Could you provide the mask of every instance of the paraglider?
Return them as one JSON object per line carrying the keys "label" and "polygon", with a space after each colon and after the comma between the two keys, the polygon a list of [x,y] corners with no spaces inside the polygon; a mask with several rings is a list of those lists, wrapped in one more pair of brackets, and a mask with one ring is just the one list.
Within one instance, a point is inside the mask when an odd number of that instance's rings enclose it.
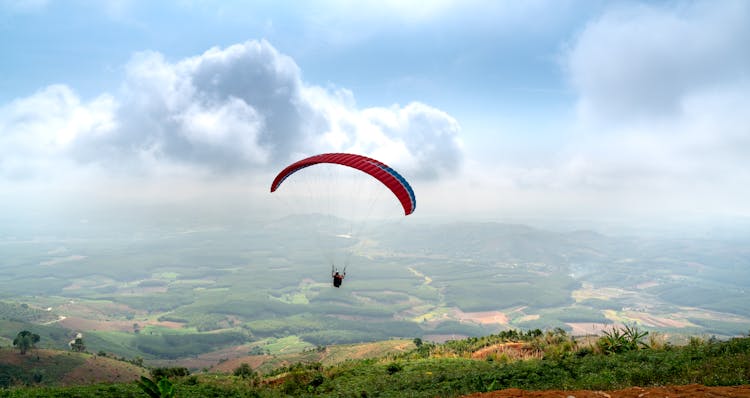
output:
{"label": "paraglider", "polygon": [[[309,157],[295,162],[285,167],[274,179],[270,188],[271,193],[276,192],[282,185],[301,190],[300,207],[306,208],[312,213],[324,215],[331,223],[339,222],[342,226],[324,225],[318,226],[317,238],[330,246],[332,251],[341,251],[343,246],[349,251],[344,258],[335,258],[332,254],[328,260],[332,266],[333,286],[339,288],[346,274],[346,266],[354,251],[364,245],[368,237],[359,234],[363,229],[353,227],[354,221],[348,220],[344,226],[341,219],[357,219],[360,223],[374,218],[371,214],[374,202],[390,202],[385,204],[385,217],[393,217],[397,211],[391,199],[381,199],[384,192],[395,198],[403,211],[404,217],[412,214],[416,207],[416,197],[410,184],[403,176],[381,161],[361,155],[346,153],[326,153]],[[329,168],[338,173],[346,169],[353,170],[351,179],[358,181],[351,188],[344,183],[344,179],[324,173],[316,179],[311,177],[311,182],[303,188],[294,185],[305,179],[294,175],[307,167],[311,170]],[[313,203],[316,195],[324,196],[320,202],[324,204],[325,209],[309,209],[309,203]],[[364,204],[347,214],[340,213],[341,209],[350,207],[359,202]],[[370,186],[374,186],[375,193],[362,189],[362,180],[371,180],[375,182],[363,181]],[[343,273],[338,272],[334,265],[345,265]],[[299,174],[316,174],[305,171]]]}
{"label": "paraglider", "polygon": [[328,153],[313,156],[296,162],[288,166],[277,175],[272,184],[270,191],[275,192],[284,181],[290,176],[298,171],[308,167],[323,163],[337,164],[350,167],[361,171],[370,175],[375,178],[388,188],[396,197],[400,201],[406,215],[413,213],[416,207],[416,199],[413,190],[407,181],[397,172],[385,164],[377,160],[360,155],[344,153]]}

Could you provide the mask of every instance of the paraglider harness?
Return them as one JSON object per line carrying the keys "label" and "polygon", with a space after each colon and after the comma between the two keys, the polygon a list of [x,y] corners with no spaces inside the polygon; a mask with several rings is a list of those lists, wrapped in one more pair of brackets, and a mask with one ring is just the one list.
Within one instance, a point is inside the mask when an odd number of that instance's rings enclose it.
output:
{"label": "paraglider harness", "polygon": [[333,283],[334,287],[338,288],[340,287],[343,280],[346,275],[346,265],[343,269],[341,275],[336,268],[332,265],[332,270],[331,274],[333,278]]}

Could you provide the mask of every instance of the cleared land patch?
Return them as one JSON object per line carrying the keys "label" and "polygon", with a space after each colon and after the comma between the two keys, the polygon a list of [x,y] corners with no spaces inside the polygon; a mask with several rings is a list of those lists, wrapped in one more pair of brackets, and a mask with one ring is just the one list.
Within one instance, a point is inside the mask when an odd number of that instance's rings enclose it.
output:
{"label": "cleared land patch", "polygon": [[456,320],[463,321],[468,321],[483,324],[508,324],[509,320],[506,314],[502,312],[496,311],[468,312],[464,312],[459,309],[454,309],[451,313]]}
{"label": "cleared land patch", "polygon": [[109,331],[130,332],[134,332],[134,324],[138,324],[140,329],[149,326],[158,326],[173,329],[181,329],[184,325],[180,323],[167,321],[155,321],[149,320],[145,321],[141,320],[136,321],[116,320],[98,320],[86,319],[79,317],[66,317],[56,323],[66,328],[77,331]]}
{"label": "cleared land patch", "polygon": [[603,312],[606,318],[615,322],[626,323],[635,323],[650,327],[658,327],[681,328],[696,326],[684,319],[680,319],[670,318],[663,316],[652,315],[644,312],[632,311],[621,311],[605,310]]}

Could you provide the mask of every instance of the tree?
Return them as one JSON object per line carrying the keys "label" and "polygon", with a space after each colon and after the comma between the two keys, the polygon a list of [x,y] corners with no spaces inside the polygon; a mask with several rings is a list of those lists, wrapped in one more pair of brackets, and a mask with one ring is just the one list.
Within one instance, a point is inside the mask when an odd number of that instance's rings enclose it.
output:
{"label": "tree", "polygon": [[19,348],[20,352],[22,355],[26,353],[28,349],[33,348],[35,344],[40,341],[40,336],[24,329],[23,331],[19,332],[15,339],[13,341],[13,345]]}
{"label": "tree", "polygon": [[84,352],[86,348],[81,337],[77,337],[70,345],[72,350],[76,352]]}
{"label": "tree", "polygon": [[249,381],[251,385],[256,385],[260,382],[260,377],[257,372],[252,369],[249,364],[243,363],[238,367],[233,370],[233,375]]}
{"label": "tree", "polygon": [[243,362],[240,366],[234,369],[233,374],[234,376],[238,376],[243,378],[247,378],[251,376],[255,373],[253,369],[251,368],[249,364]]}

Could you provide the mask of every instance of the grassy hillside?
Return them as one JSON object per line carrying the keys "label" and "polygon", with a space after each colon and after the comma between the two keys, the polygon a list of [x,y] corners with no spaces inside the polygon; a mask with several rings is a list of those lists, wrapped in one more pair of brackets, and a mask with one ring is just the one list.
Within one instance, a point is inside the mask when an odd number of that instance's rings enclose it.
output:
{"label": "grassy hillside", "polygon": [[[40,343],[37,345],[41,348],[48,348],[64,350],[68,348],[68,342],[75,337],[75,332],[53,325],[41,325],[0,319],[0,336],[11,343],[18,333],[23,330],[29,330],[40,336]],[[5,343],[1,346],[7,346]]]}
{"label": "grassy hillside", "polygon": [[[419,343],[412,349],[376,358],[349,360],[329,366],[322,365],[313,354],[306,363],[300,362],[264,373],[260,380],[222,374],[203,374],[171,378],[179,397],[227,396],[232,397],[281,397],[286,396],[335,397],[348,396],[365,397],[454,397],[469,393],[511,388],[530,390],[613,390],[636,386],[652,386],[698,384],[709,386],[725,386],[750,384],[750,337],[735,338],[726,341],[693,339],[686,346],[673,346],[656,339],[649,339],[639,330],[613,329],[605,336],[592,340],[573,339],[559,329],[546,332],[536,331],[522,332],[510,331],[495,335],[448,342],[444,344]],[[143,395],[135,383],[110,383],[87,386],[59,387],[24,387],[5,390],[0,395],[12,397],[73,396],[84,398],[101,396],[126,397]]]}
{"label": "grassy hillside", "polygon": [[391,356],[410,351],[415,347],[413,342],[408,340],[390,340],[377,342],[356,344],[334,345],[309,349],[302,352],[278,355],[258,355],[235,358],[221,363],[212,368],[210,372],[225,373],[230,373],[243,363],[251,364],[258,372],[267,373],[279,368],[292,365],[296,363],[319,363],[323,366],[333,366],[346,361],[369,359]]}
{"label": "grassy hillside", "polygon": [[0,348],[0,386],[6,388],[11,386],[32,384],[42,386],[77,385],[108,382],[109,383],[119,383],[137,380],[141,375],[148,374],[145,369],[126,362],[120,361],[105,357],[82,353],[45,349],[32,349],[22,356],[17,350],[9,348]]}

